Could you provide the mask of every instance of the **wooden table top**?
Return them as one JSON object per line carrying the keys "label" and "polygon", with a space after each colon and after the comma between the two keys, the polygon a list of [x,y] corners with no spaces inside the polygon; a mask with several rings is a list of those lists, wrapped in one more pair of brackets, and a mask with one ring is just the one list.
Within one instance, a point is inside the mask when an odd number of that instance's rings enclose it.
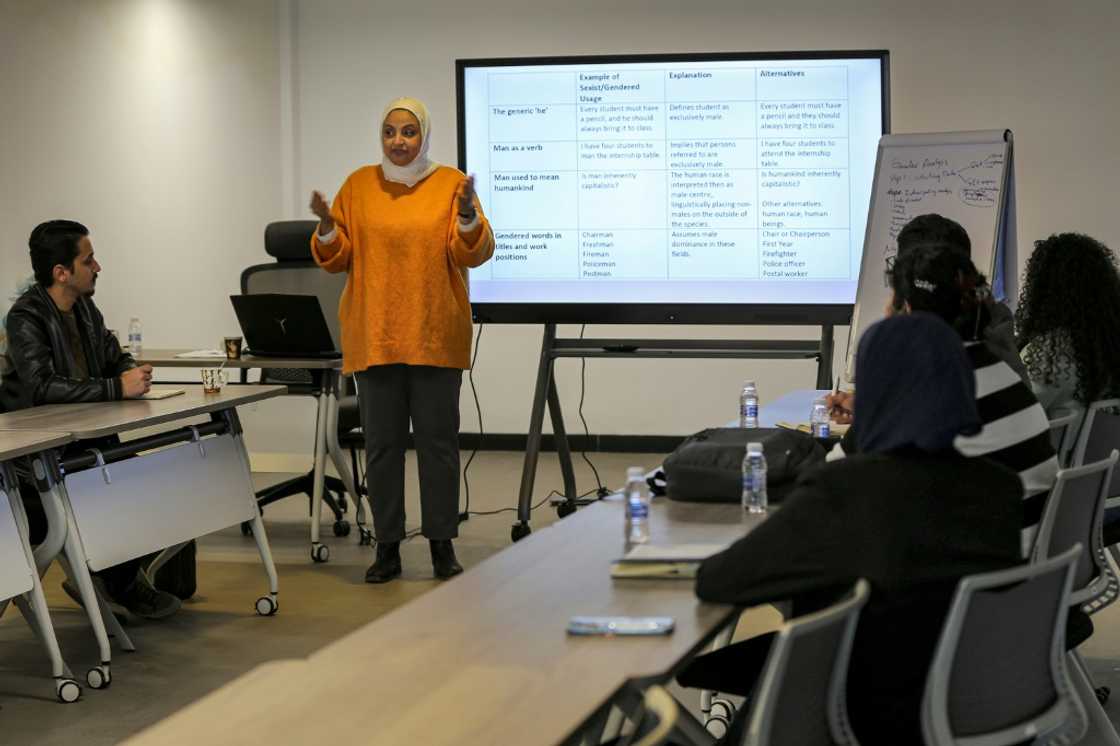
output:
{"label": "wooden table top", "polygon": [[227,369],[288,368],[299,369],[315,369],[338,370],[342,368],[342,358],[293,358],[259,357],[249,354],[243,355],[240,359],[232,360],[224,358],[182,358],[175,355],[192,351],[186,348],[180,349],[145,349],[138,362],[149,364],[155,367],[171,367],[212,368],[222,366]]}
{"label": "wooden table top", "polygon": [[0,462],[9,460],[65,445],[74,439],[71,434],[59,432],[46,432],[26,430],[0,431]]}
{"label": "wooden table top", "polygon": [[[313,654],[309,659],[277,661],[262,666],[138,735],[130,744],[200,743],[240,745],[248,732],[261,742],[396,744],[508,744],[551,746],[562,741],[633,678],[667,676],[699,650],[737,614],[731,606],[699,603],[688,580],[613,580],[609,564],[623,553],[622,501],[611,499],[591,505],[502,551],[462,575]],[[652,543],[730,543],[760,521],[734,505],[679,504],[657,499],[651,511]],[[625,638],[569,637],[564,630],[571,615],[674,616],[676,631],[665,637]],[[362,713],[354,718],[322,716],[361,691]],[[355,603],[376,587],[354,587]]]}
{"label": "wooden table top", "polygon": [[204,394],[200,383],[196,385],[157,385],[152,387],[153,391],[181,389],[186,393],[161,400],[130,400],[107,402],[47,405],[0,414],[0,431],[12,430],[43,431],[69,434],[78,439],[102,437],[217,411],[283,395],[287,390],[285,386],[269,385],[226,385],[220,393]]}

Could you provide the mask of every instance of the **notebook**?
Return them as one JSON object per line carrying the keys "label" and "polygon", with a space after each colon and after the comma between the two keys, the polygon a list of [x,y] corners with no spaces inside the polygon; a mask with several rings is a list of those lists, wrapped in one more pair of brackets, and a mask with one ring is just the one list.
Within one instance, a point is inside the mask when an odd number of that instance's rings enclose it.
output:
{"label": "notebook", "polygon": [[138,398],[148,400],[160,400],[165,399],[179,395],[184,394],[186,390],[180,389],[161,389],[147,392]]}
{"label": "notebook", "polygon": [[688,579],[695,578],[700,563],[705,559],[723,550],[726,545],[720,544],[694,544],[660,545],[643,544],[633,548],[620,559],[612,563],[611,576],[615,578],[681,578]]}

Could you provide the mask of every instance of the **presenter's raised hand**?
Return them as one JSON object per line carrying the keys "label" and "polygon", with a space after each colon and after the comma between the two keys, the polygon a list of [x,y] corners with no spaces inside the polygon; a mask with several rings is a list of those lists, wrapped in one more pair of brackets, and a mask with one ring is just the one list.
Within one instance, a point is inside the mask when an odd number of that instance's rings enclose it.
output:
{"label": "presenter's raised hand", "polygon": [[330,233],[333,229],[335,224],[330,212],[330,205],[320,191],[314,190],[311,195],[310,206],[310,210],[320,219],[319,234],[324,235]]}
{"label": "presenter's raised hand", "polygon": [[474,204],[474,176],[466,176],[461,182],[457,190],[457,208],[459,216],[468,222],[474,219],[476,211]]}

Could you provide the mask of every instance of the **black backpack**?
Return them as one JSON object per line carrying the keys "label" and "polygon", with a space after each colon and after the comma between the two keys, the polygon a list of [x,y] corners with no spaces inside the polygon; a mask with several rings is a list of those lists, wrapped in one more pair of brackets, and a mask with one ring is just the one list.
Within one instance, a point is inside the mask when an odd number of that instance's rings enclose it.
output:
{"label": "black backpack", "polygon": [[741,469],[747,443],[761,441],[767,464],[768,500],[779,503],[792,488],[797,477],[803,472],[825,461],[825,448],[810,434],[782,428],[711,428],[688,437],[664,462],[665,490],[670,499],[688,502],[740,502],[742,492]]}
{"label": "black backpack", "polygon": [[[197,589],[197,544],[195,540],[191,540],[178,552],[174,555],[157,571],[153,584],[157,589],[174,595],[183,600],[187,600],[194,595]],[[142,565],[146,571],[158,553],[143,557]]]}

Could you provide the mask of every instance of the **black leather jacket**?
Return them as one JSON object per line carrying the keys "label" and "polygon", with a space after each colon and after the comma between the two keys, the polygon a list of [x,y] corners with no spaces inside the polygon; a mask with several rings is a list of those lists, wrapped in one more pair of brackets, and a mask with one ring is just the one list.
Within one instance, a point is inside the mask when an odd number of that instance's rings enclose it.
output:
{"label": "black leather jacket", "polygon": [[14,303],[6,318],[7,350],[0,387],[0,408],[10,411],[46,404],[121,400],[123,396],[120,374],[137,365],[132,357],[123,352],[117,339],[106,329],[103,317],[90,298],[82,298],[74,305],[90,377],[84,380],[75,378],[75,363],[70,351],[62,316],[53,300],[42,286],[35,284]]}

